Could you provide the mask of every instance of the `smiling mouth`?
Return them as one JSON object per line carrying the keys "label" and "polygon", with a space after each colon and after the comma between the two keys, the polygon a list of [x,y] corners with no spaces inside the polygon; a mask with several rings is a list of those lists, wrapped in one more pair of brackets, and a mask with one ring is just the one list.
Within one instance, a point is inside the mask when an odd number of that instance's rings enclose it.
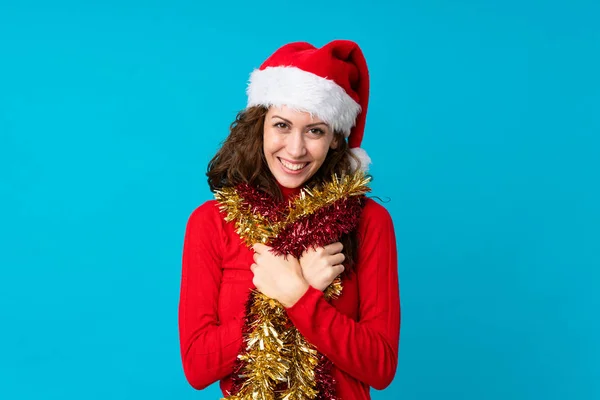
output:
{"label": "smiling mouth", "polygon": [[287,161],[280,158],[278,158],[278,159],[283,166],[287,169],[293,171],[299,171],[305,168],[309,163],[310,162],[298,163],[292,163]]}

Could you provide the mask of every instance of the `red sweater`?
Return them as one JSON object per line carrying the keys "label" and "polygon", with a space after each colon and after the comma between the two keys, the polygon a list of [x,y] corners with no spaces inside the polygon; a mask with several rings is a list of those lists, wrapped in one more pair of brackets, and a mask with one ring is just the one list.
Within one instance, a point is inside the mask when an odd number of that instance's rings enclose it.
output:
{"label": "red sweater", "polygon": [[[332,375],[337,382],[337,393],[341,400],[370,399],[369,387],[381,390],[390,384],[395,374],[398,356],[400,321],[400,308],[395,235],[391,218],[386,209],[374,201],[367,199],[358,228],[359,246],[356,270],[343,280],[342,296],[328,304],[321,291],[311,287],[295,305],[287,309],[288,316],[304,337],[333,362]],[[217,202],[213,200],[205,203],[193,211],[188,221],[184,240],[182,274],[179,308],[179,326],[181,354],[185,376],[193,388],[202,389],[219,380],[224,396],[231,387],[231,373],[242,344],[242,328],[245,302],[253,285],[250,267],[253,262],[253,253],[243,243],[235,232],[233,223],[226,223],[219,211]]]}

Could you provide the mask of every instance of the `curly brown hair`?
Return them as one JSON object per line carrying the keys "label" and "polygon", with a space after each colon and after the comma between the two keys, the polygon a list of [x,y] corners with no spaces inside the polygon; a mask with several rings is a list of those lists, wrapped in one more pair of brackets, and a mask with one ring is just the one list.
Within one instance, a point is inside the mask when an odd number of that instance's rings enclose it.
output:
{"label": "curly brown hair", "polygon": [[[223,188],[245,183],[255,186],[281,201],[283,196],[279,187],[267,164],[263,150],[263,134],[265,117],[268,111],[267,107],[257,106],[239,111],[235,120],[231,125],[229,134],[215,155],[210,161],[206,173],[210,190],[214,192]],[[334,149],[330,149],[322,165],[306,184],[310,186],[319,185],[335,174],[340,177],[350,174],[352,170],[352,158],[359,162],[349,150],[348,145],[341,132],[333,132],[337,140],[337,145]],[[357,236],[356,231],[343,236],[340,240],[344,247],[343,252],[346,258],[345,265],[345,274],[354,268],[357,257]]]}

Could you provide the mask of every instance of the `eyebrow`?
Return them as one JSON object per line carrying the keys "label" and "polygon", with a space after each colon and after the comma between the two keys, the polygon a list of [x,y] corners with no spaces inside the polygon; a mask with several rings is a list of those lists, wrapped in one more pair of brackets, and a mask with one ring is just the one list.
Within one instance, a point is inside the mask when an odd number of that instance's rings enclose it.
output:
{"label": "eyebrow", "polygon": [[[328,127],[330,126],[327,123],[323,122],[317,122],[319,123],[314,123],[306,125],[306,127],[311,127],[319,125],[324,125]],[[273,115],[272,118],[277,118],[281,119],[291,125],[293,125],[294,124],[290,121],[282,117],[277,115]]]}

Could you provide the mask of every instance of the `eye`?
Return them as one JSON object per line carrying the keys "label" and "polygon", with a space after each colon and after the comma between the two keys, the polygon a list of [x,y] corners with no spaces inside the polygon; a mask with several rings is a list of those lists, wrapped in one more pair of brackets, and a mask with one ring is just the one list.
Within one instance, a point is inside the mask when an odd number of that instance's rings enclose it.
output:
{"label": "eye", "polygon": [[282,122],[278,122],[273,125],[274,127],[282,129],[285,129],[289,126],[286,123]]}
{"label": "eye", "polygon": [[324,135],[325,133],[322,129],[318,128],[313,128],[309,131],[312,133],[319,136]]}

